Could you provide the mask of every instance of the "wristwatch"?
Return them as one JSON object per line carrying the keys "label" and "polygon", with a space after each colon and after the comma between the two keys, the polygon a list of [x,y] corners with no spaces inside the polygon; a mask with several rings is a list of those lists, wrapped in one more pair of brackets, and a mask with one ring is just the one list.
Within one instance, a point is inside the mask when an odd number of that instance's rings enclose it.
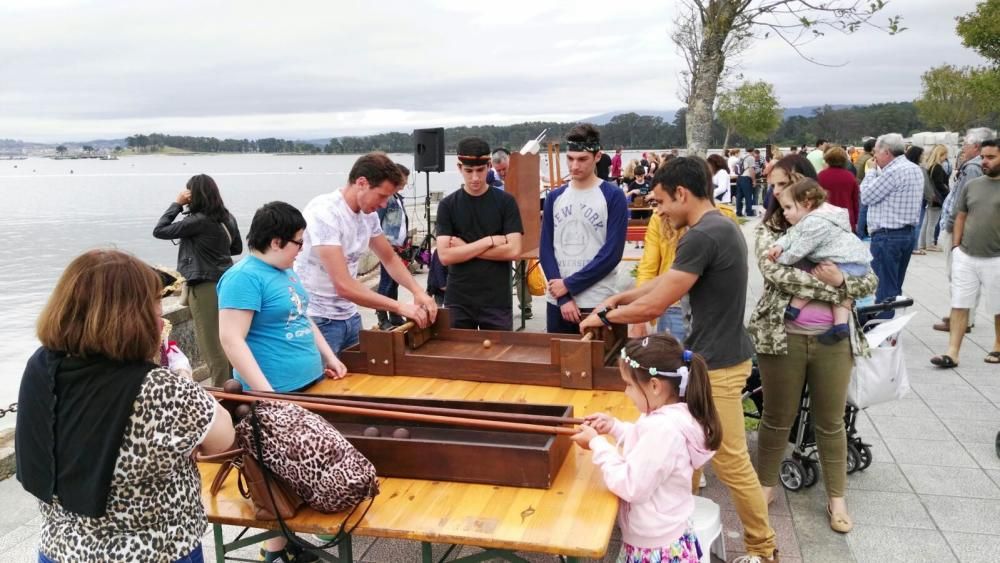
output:
{"label": "wristwatch", "polygon": [[606,327],[611,328],[612,324],[607,317],[607,313],[614,309],[614,307],[605,307],[598,311],[597,315],[600,320]]}

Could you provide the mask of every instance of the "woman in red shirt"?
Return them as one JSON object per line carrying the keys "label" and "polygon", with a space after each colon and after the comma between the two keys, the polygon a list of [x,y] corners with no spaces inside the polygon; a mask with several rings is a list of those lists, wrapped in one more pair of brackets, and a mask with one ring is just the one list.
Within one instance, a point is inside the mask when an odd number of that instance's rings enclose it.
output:
{"label": "woman in red shirt", "polygon": [[847,170],[846,166],[849,157],[844,149],[838,145],[825,150],[824,159],[828,167],[820,172],[817,177],[818,182],[828,193],[827,201],[831,204],[848,210],[852,230],[856,229],[859,212],[860,189],[854,174]]}

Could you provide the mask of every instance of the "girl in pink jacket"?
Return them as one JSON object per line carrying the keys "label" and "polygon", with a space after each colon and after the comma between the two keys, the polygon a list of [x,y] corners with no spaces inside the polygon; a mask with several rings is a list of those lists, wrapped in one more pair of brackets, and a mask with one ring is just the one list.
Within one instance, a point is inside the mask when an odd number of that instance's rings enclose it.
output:
{"label": "girl in pink jacket", "polygon": [[[690,519],[694,510],[694,499],[691,490],[692,472],[707,462],[721,443],[721,426],[712,398],[707,367],[702,357],[684,349],[674,337],[665,333],[627,341],[621,352],[620,373],[626,385],[625,392],[642,414],[635,423],[623,422],[603,413],[589,415],[573,439],[581,447],[593,450],[593,460],[601,469],[605,483],[622,501],[618,518],[622,534],[623,548],[618,563],[698,563],[702,550],[692,530]],[[600,434],[611,434],[619,446],[613,446]]]}

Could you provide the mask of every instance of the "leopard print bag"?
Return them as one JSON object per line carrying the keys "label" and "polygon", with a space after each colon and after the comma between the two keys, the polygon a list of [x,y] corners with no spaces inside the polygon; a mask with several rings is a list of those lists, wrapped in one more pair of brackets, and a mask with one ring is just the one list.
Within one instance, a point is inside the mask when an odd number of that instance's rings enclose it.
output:
{"label": "leopard print bag", "polygon": [[[353,509],[365,500],[377,496],[379,489],[374,465],[365,457],[324,418],[297,405],[280,401],[261,400],[253,404],[253,413],[243,418],[236,426],[237,442],[269,471],[284,481],[312,508],[321,512],[332,513]],[[257,417],[260,440],[260,450],[254,441],[253,417]],[[263,457],[259,459],[258,450]]]}

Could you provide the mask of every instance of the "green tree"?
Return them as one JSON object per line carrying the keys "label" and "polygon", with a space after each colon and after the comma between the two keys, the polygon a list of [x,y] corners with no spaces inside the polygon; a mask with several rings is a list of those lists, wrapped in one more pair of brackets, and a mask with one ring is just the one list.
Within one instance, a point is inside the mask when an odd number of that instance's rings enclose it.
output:
{"label": "green tree", "polygon": [[59,145],[56,149],[57,153],[61,155],[65,154],[68,150],[68,148],[64,145]]}
{"label": "green tree", "polygon": [[688,108],[686,119],[688,153],[704,155],[711,139],[714,106],[721,84],[733,67],[734,62],[754,41],[774,35],[807,60],[818,62],[804,54],[801,48],[813,39],[830,31],[850,34],[866,26],[881,29],[891,34],[903,31],[898,16],[889,17],[887,24],[877,24],[872,20],[886,6],[886,0],[826,0],[819,2],[808,0],[683,0],[680,4],[671,38],[685,59],[687,69],[682,75],[685,82],[681,95]]}
{"label": "green tree", "polygon": [[782,122],[782,113],[772,85],[763,81],[745,82],[732,90],[720,94],[717,112],[719,120],[727,128],[723,146],[728,146],[730,135],[733,131],[752,142],[762,141],[779,128]]}
{"label": "green tree", "polygon": [[930,127],[956,131],[961,131],[973,124],[980,115],[981,108],[970,82],[975,69],[968,67],[957,67],[950,65],[944,65],[927,70],[921,77],[922,87],[921,97],[914,102],[921,119]]}
{"label": "green tree", "polygon": [[1000,0],[986,0],[979,3],[973,11],[957,18],[956,32],[962,37],[963,45],[975,50],[988,61],[988,65],[973,69],[966,85],[970,93],[976,101],[977,108],[981,113],[980,118],[985,119],[996,118],[1000,113]]}
{"label": "green tree", "polygon": [[972,12],[956,18],[957,23],[956,30],[963,40],[963,45],[973,49],[990,61],[993,66],[1000,65],[1000,0],[986,0],[979,3]]}

